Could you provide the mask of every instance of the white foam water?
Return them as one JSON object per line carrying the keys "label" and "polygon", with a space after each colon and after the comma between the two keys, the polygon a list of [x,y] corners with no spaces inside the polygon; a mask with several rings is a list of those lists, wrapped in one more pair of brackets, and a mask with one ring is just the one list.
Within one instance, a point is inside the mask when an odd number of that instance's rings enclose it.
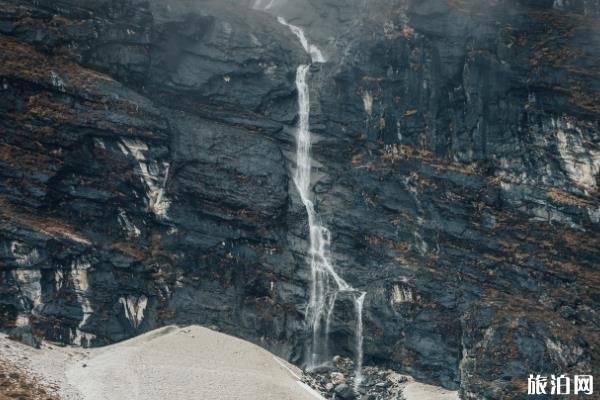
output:
{"label": "white foam water", "polygon": [[366,296],[366,292],[362,292],[354,298],[354,303],[357,316],[356,327],[356,365],[354,383],[356,389],[362,382],[363,378],[362,373],[362,369],[364,353],[363,346],[364,342],[363,321],[363,312],[364,300]]}
{"label": "white foam water", "polygon": [[[293,179],[307,213],[310,238],[310,249],[311,281],[310,296],[306,314],[307,320],[312,329],[312,337],[307,353],[307,362],[309,368],[317,366],[329,357],[328,341],[331,328],[331,322],[338,293],[343,292],[352,293],[356,316],[356,346],[355,351],[356,365],[355,382],[360,383],[363,358],[363,323],[362,318],[364,301],[366,293],[356,290],[341,277],[335,270],[330,254],[331,232],[320,222],[314,207],[311,189],[311,170],[312,166],[311,153],[310,108],[310,93],[307,80],[309,73],[310,65],[300,65],[297,70],[296,83],[298,94],[298,103],[299,121],[296,133],[296,168]],[[314,63],[324,63],[325,59],[321,51],[315,46],[309,43],[302,29],[288,23],[280,17],[278,22],[289,27],[292,32],[297,36],[306,52],[310,54]]]}
{"label": "white foam water", "polygon": [[303,29],[294,25],[290,24],[282,17],[278,17],[278,21],[282,24],[286,26],[297,36],[301,43],[304,49],[311,57],[313,63],[325,63],[326,59],[322,52],[318,47],[314,45],[309,43],[304,33]]}
{"label": "white foam water", "polygon": [[271,8],[275,5],[276,1],[277,0],[256,0],[253,5],[253,9],[262,10],[267,10]]}

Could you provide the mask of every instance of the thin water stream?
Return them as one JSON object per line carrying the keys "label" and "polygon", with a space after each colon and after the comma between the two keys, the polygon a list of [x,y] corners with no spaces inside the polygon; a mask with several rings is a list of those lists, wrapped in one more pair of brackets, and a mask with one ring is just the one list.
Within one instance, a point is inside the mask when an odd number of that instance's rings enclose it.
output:
{"label": "thin water stream", "polygon": [[[310,249],[311,281],[310,296],[306,314],[307,321],[312,328],[311,342],[307,347],[307,360],[309,368],[314,367],[330,359],[328,344],[332,317],[338,292],[348,292],[352,294],[356,314],[355,345],[355,385],[359,385],[362,378],[363,348],[363,306],[366,293],[355,289],[336,272],[330,253],[331,233],[320,221],[314,207],[311,180],[312,159],[311,154],[312,136],[310,130],[310,93],[308,81],[311,65],[301,65],[297,68],[296,81],[298,100],[299,123],[296,132],[296,168],[293,179],[307,213],[310,237]],[[279,16],[278,21],[289,28],[298,38],[306,52],[310,55],[313,63],[322,63],[327,62],[322,52],[314,45],[310,44],[301,28],[290,24]]]}

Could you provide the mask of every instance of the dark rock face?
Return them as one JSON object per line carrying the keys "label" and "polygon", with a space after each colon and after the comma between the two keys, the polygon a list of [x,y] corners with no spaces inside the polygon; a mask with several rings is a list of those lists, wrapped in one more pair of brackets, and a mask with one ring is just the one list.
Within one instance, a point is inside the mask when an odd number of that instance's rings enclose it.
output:
{"label": "dark rock face", "polygon": [[[422,380],[460,389],[464,398],[524,398],[529,373],[599,373],[600,366],[599,287],[597,268],[600,260],[599,141],[598,1],[371,1],[307,1],[279,1],[270,11],[304,27],[326,52],[330,62],[311,68],[314,185],[317,212],[332,232],[332,250],[338,271],[355,287],[365,291],[365,362],[389,366]],[[301,364],[309,281],[306,215],[292,181],[296,112],[295,69],[309,60],[294,36],[267,13],[224,2],[34,1],[1,1],[0,21],[0,327],[34,344],[40,338],[91,346],[105,345],[169,323],[201,323],[251,340]],[[337,302],[332,329],[331,351],[352,356],[354,337],[351,301]]]}

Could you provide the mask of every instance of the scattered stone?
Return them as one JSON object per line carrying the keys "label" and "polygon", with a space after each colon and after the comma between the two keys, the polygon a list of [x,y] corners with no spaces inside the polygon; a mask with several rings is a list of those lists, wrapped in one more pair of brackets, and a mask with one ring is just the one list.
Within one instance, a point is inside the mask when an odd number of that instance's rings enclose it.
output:
{"label": "scattered stone", "polygon": [[312,369],[312,372],[319,374],[324,374],[328,373],[333,370],[333,366],[331,364],[327,363],[328,364],[323,364]]}
{"label": "scattered stone", "polygon": [[331,368],[316,368],[304,373],[303,381],[328,399],[387,400],[403,400],[402,393],[402,385],[407,381],[406,377],[392,370],[370,366],[365,366],[362,371],[362,380],[360,385],[355,386],[355,371],[353,361],[348,358],[337,356],[332,359]]}
{"label": "scattered stone", "polygon": [[342,399],[347,400],[351,400],[356,399],[356,395],[354,389],[352,388],[348,385],[344,383],[343,384],[337,385],[334,390],[335,394],[338,396]]}
{"label": "scattered stone", "polygon": [[333,384],[334,385],[338,385],[342,384],[346,382],[346,380],[343,374],[338,372],[334,372],[330,374],[331,381]]}

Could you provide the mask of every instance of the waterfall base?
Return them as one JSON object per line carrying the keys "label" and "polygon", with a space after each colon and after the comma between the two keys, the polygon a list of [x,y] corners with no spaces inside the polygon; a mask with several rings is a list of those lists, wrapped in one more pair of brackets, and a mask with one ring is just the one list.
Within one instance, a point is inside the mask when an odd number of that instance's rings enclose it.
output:
{"label": "waterfall base", "polygon": [[305,374],[303,378],[305,383],[321,393],[327,399],[359,400],[357,399],[385,400],[459,400],[458,391],[449,391],[437,386],[429,385],[417,382],[410,376],[402,375],[392,370],[370,366],[364,367],[361,372],[360,382],[357,384],[356,367],[351,359],[337,356],[327,363]]}

